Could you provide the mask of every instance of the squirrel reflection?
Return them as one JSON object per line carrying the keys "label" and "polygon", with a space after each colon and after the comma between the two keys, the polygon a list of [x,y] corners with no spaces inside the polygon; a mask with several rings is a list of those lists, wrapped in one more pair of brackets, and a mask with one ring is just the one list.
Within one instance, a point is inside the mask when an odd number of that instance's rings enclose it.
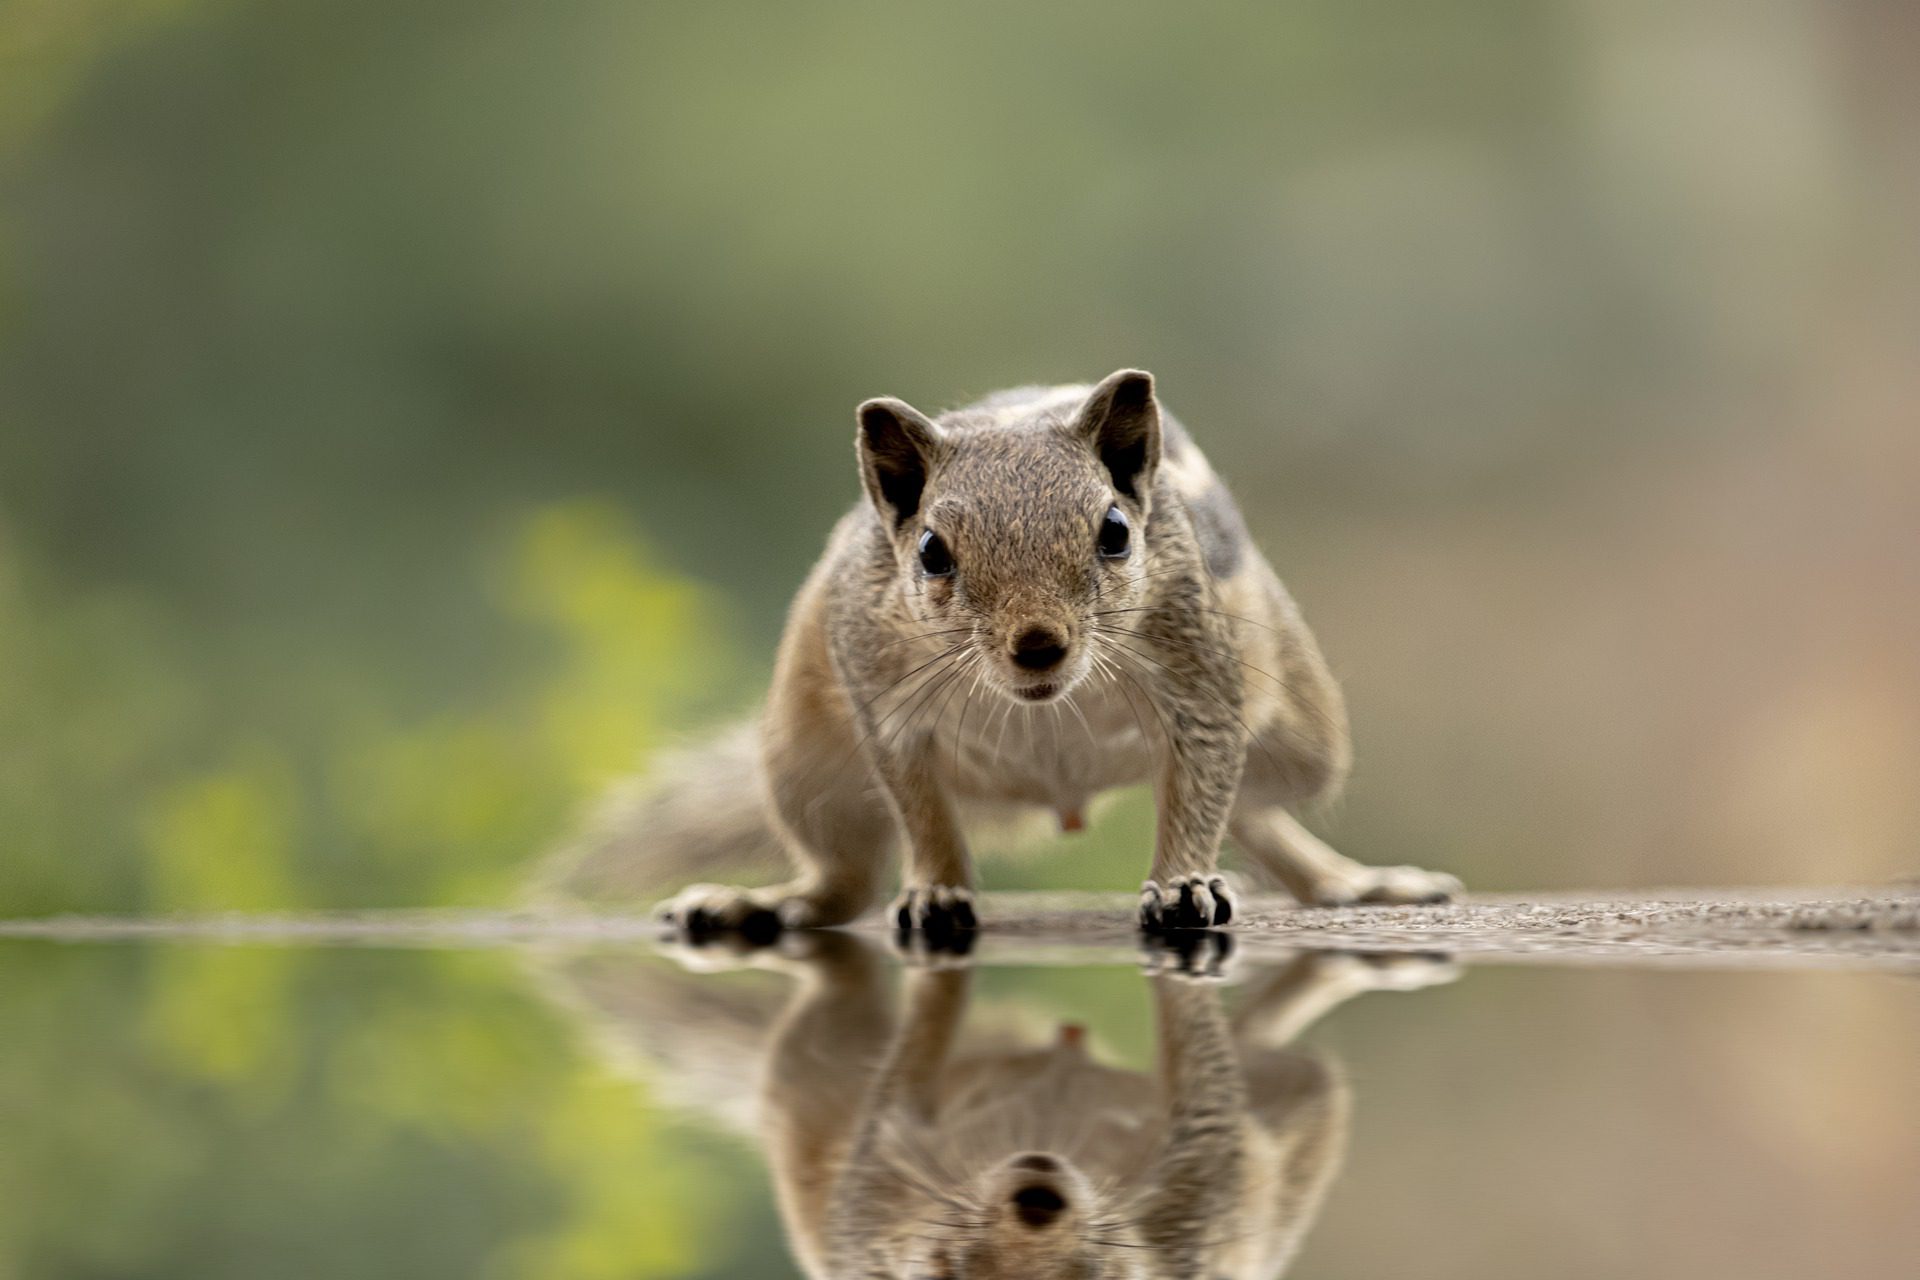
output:
{"label": "squirrel reflection", "polygon": [[[1216,985],[1193,980],[1193,954],[1161,953],[1170,963],[1150,976],[1159,1060],[1151,1074],[1103,1065],[1071,1022],[1033,1044],[1005,1032],[963,1028],[973,975],[962,967],[909,967],[896,1012],[890,961],[876,945],[850,934],[790,934],[776,950],[687,953],[691,965],[781,970],[797,981],[775,1022],[771,992],[610,956],[577,958],[561,970],[564,998],[584,1010],[613,1053],[639,1054],[662,1095],[753,1123],[763,1143],[793,1254],[815,1280],[990,1280],[1275,1277],[1285,1269],[1315,1216],[1343,1153],[1351,1098],[1336,1066],[1288,1045],[1307,1025],[1353,995],[1382,988],[1409,989],[1452,978],[1452,966],[1426,957],[1306,953],[1255,974],[1227,1008]],[[743,1106],[754,1067],[760,1080],[757,1118]]]}

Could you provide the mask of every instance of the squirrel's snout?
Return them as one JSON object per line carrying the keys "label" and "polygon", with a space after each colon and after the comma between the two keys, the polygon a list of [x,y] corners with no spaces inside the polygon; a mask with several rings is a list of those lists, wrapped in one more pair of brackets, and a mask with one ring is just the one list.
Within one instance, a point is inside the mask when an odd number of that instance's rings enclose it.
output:
{"label": "squirrel's snout", "polygon": [[1036,626],[1024,630],[1013,642],[1012,657],[1016,664],[1030,671],[1046,671],[1059,665],[1066,658],[1067,650],[1064,636],[1048,628]]}
{"label": "squirrel's snout", "polygon": [[1094,1203],[1092,1186],[1068,1158],[1034,1150],[1013,1155],[993,1169],[983,1195],[984,1202],[999,1206],[998,1213],[1015,1238],[1040,1243],[1058,1237],[1085,1222]]}
{"label": "squirrel's snout", "polygon": [[1067,1201],[1055,1188],[1044,1185],[1034,1185],[1021,1188],[1010,1198],[1015,1214],[1024,1225],[1035,1230],[1043,1229],[1053,1224],[1067,1208]]}

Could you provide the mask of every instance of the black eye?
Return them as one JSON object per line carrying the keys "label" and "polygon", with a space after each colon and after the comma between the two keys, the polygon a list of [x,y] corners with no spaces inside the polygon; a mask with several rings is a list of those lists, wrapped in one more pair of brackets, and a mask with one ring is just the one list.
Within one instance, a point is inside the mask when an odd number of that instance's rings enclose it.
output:
{"label": "black eye", "polygon": [[1116,505],[1109,508],[1102,520],[1098,536],[1098,549],[1101,556],[1108,558],[1125,558],[1130,552],[1130,526],[1126,516]]}
{"label": "black eye", "polygon": [[950,551],[940,536],[931,530],[924,530],[918,544],[918,554],[922,570],[928,577],[946,577],[954,572],[955,565]]}

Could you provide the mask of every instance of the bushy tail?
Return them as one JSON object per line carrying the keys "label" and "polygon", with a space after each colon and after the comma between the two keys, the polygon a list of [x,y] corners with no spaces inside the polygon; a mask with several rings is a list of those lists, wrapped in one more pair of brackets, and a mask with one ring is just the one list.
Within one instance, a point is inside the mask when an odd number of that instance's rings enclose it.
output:
{"label": "bushy tail", "polygon": [[612,787],[576,838],[547,861],[532,889],[537,901],[646,903],[691,882],[764,883],[775,878],[787,860],[770,822],[766,788],[761,767],[757,726],[751,721],[731,727],[704,744],[658,756],[644,775]]}

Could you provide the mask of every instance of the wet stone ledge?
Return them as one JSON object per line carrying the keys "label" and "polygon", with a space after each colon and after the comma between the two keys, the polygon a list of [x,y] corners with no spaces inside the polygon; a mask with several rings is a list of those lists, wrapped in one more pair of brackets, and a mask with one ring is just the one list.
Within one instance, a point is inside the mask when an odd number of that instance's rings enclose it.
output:
{"label": "wet stone ledge", "polygon": [[[1306,949],[1441,952],[1467,960],[1642,964],[1682,963],[1786,967],[1873,967],[1920,971],[1920,886],[1810,889],[1674,889],[1626,893],[1480,894],[1446,905],[1304,908],[1281,896],[1244,898],[1232,930],[1234,948],[1252,958]],[[476,946],[522,944],[597,945],[662,939],[662,927],[642,912],[549,909],[540,911],[376,911],[341,913],[124,917],[75,916],[0,921],[0,937],[79,941],[174,939],[290,945]],[[1131,959],[1139,950],[1132,896],[1118,893],[986,893],[980,900],[979,959],[1013,962],[1099,963]],[[888,922],[876,913],[853,927],[887,932]]]}

